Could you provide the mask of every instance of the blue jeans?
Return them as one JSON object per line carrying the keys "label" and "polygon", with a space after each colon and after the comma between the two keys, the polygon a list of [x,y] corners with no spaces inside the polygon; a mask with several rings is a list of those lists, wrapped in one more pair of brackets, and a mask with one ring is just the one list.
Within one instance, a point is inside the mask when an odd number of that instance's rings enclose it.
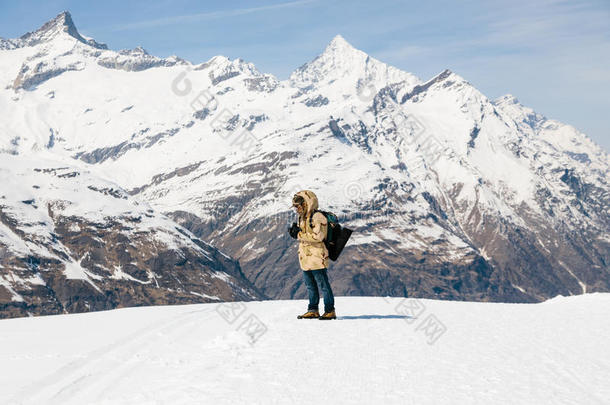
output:
{"label": "blue jeans", "polygon": [[327,268],[322,269],[303,271],[304,280],[308,290],[309,302],[308,310],[318,310],[319,301],[320,299],[317,283],[319,283],[323,293],[324,301],[324,308],[326,313],[334,310],[334,296],[327,275]]}

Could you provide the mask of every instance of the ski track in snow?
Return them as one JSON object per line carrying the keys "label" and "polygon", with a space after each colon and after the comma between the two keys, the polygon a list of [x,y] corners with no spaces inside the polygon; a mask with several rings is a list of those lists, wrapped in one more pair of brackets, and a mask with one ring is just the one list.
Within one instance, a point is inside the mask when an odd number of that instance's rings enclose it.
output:
{"label": "ski track in snow", "polygon": [[[590,294],[576,297],[559,297],[541,304],[499,304],[420,300],[423,311],[408,317],[397,309],[405,299],[372,297],[338,297],[336,301],[339,319],[335,321],[297,320],[295,316],[306,308],[305,300],[249,302],[244,304],[244,312],[232,323],[226,322],[216,310],[218,304],[132,308],[92,313],[16,319],[0,321],[0,360],[5,378],[0,382],[0,404],[174,404],[227,403],[260,404],[321,402],[359,404],[379,403],[404,404],[605,404],[610,394],[610,350],[608,346],[610,294]],[[267,330],[253,345],[239,324],[252,314],[265,324]],[[446,326],[446,332],[430,345],[423,330],[417,328],[432,314]]]}
{"label": "ski track in snow", "polygon": [[[189,312],[156,321],[126,336],[85,354],[82,358],[70,362],[51,374],[28,385],[18,392],[12,402],[17,403],[30,403],[34,404],[43,402],[43,397],[45,403],[62,403],[79,400],[84,386],[87,391],[87,397],[91,396],[92,391],[97,394],[111,387],[111,382],[117,380],[122,375],[126,375],[129,370],[133,371],[141,361],[137,355],[154,343],[155,336],[161,336],[180,325],[177,331],[181,332],[194,323],[188,320],[196,315],[212,312],[211,307]],[[81,403],[86,403],[89,399],[83,398]]]}

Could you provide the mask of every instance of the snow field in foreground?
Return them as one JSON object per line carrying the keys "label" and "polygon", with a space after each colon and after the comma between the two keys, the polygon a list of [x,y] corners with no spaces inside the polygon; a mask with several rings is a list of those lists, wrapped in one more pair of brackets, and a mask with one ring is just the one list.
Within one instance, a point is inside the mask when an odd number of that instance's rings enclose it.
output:
{"label": "snow field in foreground", "polygon": [[470,404],[604,404],[610,397],[610,349],[608,345],[610,294],[590,294],[572,297],[559,297],[540,304],[499,304],[370,297],[337,297],[336,302],[338,321],[296,320],[296,315],[305,311],[307,301],[299,300],[130,308],[92,313],[0,320],[0,404],[125,404],[310,403],[321,400],[325,403]]}

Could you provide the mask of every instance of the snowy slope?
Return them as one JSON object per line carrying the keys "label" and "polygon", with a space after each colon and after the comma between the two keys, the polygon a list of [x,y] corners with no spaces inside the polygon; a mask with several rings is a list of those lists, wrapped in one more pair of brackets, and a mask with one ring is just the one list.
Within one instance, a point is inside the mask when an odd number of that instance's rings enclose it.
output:
{"label": "snowy slope", "polygon": [[578,130],[535,113],[511,96],[490,100],[459,75],[447,70],[425,81],[368,56],[337,35],[317,58],[295,70],[288,80],[281,81],[242,60],[218,56],[198,65],[173,57],[160,60],[139,49],[117,52],[80,37],[68,13],[63,13],[39,30],[19,39],[4,41],[0,47],[0,107],[9,118],[0,119],[0,152],[27,156],[45,150],[65,159],[76,159],[88,164],[91,171],[111,180],[192,231],[196,235],[238,259],[247,277],[269,297],[288,298],[303,292],[293,241],[285,234],[286,227],[293,219],[288,209],[291,194],[306,187],[318,193],[322,207],[333,210],[355,231],[343,257],[334,266],[340,275],[336,291],[348,295],[404,295],[456,299],[538,301],[556,295],[610,290],[610,192],[607,180],[610,169],[608,154]]}
{"label": "snowy slope", "polygon": [[61,315],[0,321],[0,357],[4,375],[0,382],[0,402],[4,404],[208,404],[330,403],[353,404],[606,404],[610,393],[610,351],[608,347],[610,295],[597,293],[574,297],[559,297],[540,304],[499,304],[370,297],[338,297],[338,321],[298,320],[294,316],[305,309],[305,301],[270,301],[239,303],[233,311],[226,311],[225,303],[121,309],[87,314]]}

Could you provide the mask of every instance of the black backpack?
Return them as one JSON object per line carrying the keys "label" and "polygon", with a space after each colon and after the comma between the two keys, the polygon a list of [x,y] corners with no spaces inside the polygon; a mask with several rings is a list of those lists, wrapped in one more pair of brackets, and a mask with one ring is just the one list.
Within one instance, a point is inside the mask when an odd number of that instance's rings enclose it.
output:
{"label": "black backpack", "polygon": [[327,235],[324,241],[324,243],[329,253],[329,257],[332,261],[336,261],[351,235],[353,231],[340,225],[337,217],[334,213],[320,210],[315,210],[310,217],[310,228],[313,228],[312,219],[315,212],[319,212],[326,216],[328,224],[327,229]]}

